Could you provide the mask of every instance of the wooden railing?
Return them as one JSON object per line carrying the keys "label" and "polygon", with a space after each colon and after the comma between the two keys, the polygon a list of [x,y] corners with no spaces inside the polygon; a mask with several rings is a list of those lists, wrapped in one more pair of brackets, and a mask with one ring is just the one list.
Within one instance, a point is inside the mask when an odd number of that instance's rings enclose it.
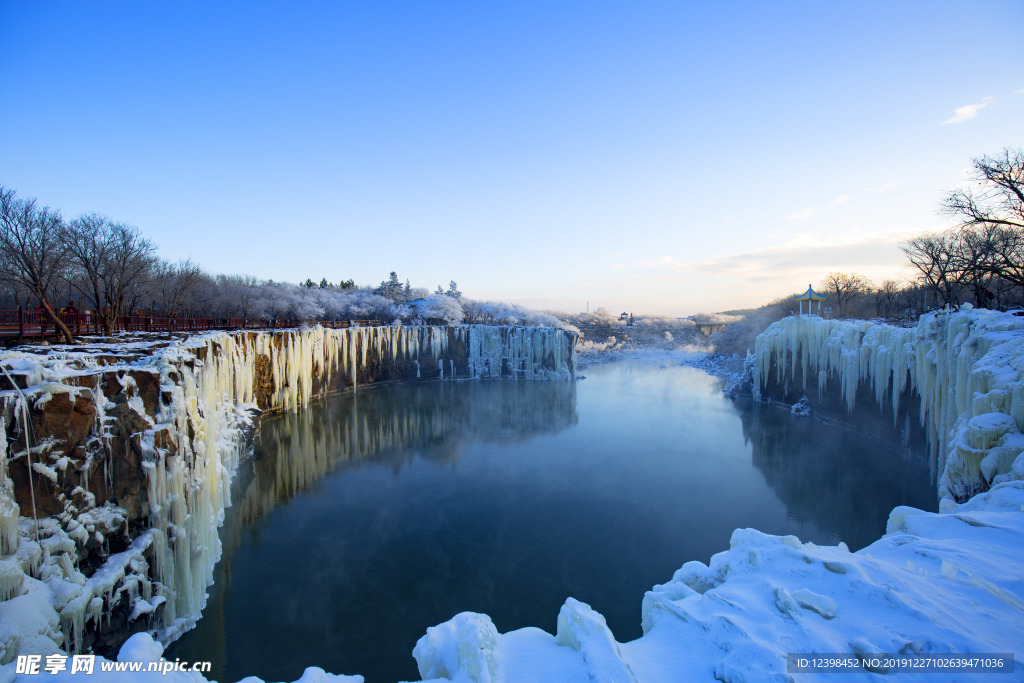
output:
{"label": "wooden railing", "polygon": [[[286,328],[317,324],[332,328],[346,328],[354,325],[365,326],[379,326],[386,323],[379,320],[332,320],[310,321],[274,319],[216,318],[190,318],[149,315],[126,315],[115,317],[112,332],[194,332],[210,330]],[[48,313],[41,311],[25,311],[20,307],[16,310],[0,310],[0,337],[5,341],[17,339],[18,344],[25,340],[52,338],[60,335]],[[56,315],[74,335],[91,335],[104,334],[105,330],[101,316],[90,312],[57,313]]]}

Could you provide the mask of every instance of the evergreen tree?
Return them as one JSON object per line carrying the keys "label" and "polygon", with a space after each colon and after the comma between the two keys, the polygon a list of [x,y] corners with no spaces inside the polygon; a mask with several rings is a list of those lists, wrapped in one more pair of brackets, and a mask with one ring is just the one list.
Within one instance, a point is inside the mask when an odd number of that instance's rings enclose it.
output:
{"label": "evergreen tree", "polygon": [[394,300],[398,300],[402,295],[403,287],[395,271],[391,271],[389,280],[381,282],[380,286],[375,291],[375,293]]}

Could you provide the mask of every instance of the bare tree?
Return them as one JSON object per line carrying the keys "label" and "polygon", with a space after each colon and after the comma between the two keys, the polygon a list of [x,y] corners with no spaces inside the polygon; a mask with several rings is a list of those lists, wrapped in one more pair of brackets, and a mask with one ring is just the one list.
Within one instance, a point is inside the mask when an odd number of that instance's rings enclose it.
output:
{"label": "bare tree", "polygon": [[956,261],[956,250],[953,233],[948,232],[943,233],[926,233],[913,238],[901,244],[901,248],[910,262],[920,273],[921,282],[927,287],[933,287],[944,303],[957,304],[955,293],[956,285],[958,281]]}
{"label": "bare tree", "polygon": [[997,263],[998,258],[996,244],[1001,240],[998,233],[1002,230],[994,226],[983,224],[958,228],[951,233],[953,280],[965,290],[972,293],[975,305],[982,307],[989,307],[994,297],[990,289],[993,278],[999,274],[1000,269]]}
{"label": "bare tree", "polygon": [[901,294],[903,288],[900,282],[890,279],[884,281],[874,292],[876,310],[876,314],[888,318],[892,317],[892,311],[896,306]]}
{"label": "bare tree", "polygon": [[944,201],[943,210],[961,220],[958,227],[974,235],[984,235],[992,256],[987,268],[992,273],[1024,287],[1024,150],[1007,148],[995,156],[986,156],[973,160],[975,186],[953,191]]}
{"label": "bare tree", "polygon": [[822,282],[823,288],[837,305],[840,315],[846,316],[848,307],[851,302],[865,293],[870,287],[870,283],[865,277],[855,273],[848,274],[839,272],[830,272]]}
{"label": "bare tree", "polygon": [[90,300],[97,314],[101,316],[105,332],[110,335],[115,329],[117,318],[130,310],[128,304],[136,285],[154,265],[156,260],[156,248],[150,241],[142,237],[136,227],[113,222],[95,213],[79,217],[66,226],[63,236],[68,250],[75,264],[84,276],[76,280],[80,292]]}
{"label": "bare tree", "polygon": [[151,285],[155,297],[159,302],[161,308],[169,320],[168,327],[168,335],[171,330],[170,319],[176,317],[181,311],[188,298],[192,293],[203,274],[200,268],[189,260],[185,259],[175,264],[161,260],[155,267]]}
{"label": "bare tree", "polygon": [[22,200],[17,198],[13,190],[0,187],[0,278],[20,284],[38,299],[45,312],[67,343],[75,343],[74,336],[56,314],[49,300],[50,290],[66,276],[69,264],[67,250],[60,237],[62,222],[59,213],[46,207],[37,207],[35,200]]}

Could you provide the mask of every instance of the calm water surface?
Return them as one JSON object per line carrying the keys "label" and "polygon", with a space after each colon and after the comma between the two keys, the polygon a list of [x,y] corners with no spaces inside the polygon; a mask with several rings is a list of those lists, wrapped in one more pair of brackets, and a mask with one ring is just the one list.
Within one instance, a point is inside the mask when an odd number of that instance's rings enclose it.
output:
{"label": "calm water surface", "polygon": [[427,629],[464,610],[488,613],[500,632],[532,625],[554,633],[558,611],[567,596],[577,597],[603,614],[620,642],[640,637],[640,606],[644,591],[669,579],[680,565],[727,549],[731,530],[744,526],[830,545],[844,539],[854,550],[882,535],[890,508],[900,504],[936,509],[924,455],[776,409],[732,402],[722,395],[719,381],[689,367],[628,362],[588,368],[581,382],[468,382],[389,385],[329,399],[302,413],[265,419],[254,458],[240,468],[223,532],[224,551],[201,623],[168,649],[167,658],[213,661],[212,677],[225,682],[256,674],[267,681],[294,680],[311,664],[335,673],[359,673],[374,681],[419,680],[411,649]]}

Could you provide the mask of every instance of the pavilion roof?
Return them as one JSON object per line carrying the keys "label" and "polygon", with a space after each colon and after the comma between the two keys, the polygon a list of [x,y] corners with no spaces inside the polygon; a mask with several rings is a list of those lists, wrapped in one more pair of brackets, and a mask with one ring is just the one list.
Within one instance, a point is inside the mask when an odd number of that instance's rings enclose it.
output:
{"label": "pavilion roof", "polygon": [[827,299],[827,296],[818,293],[814,291],[811,285],[809,285],[807,291],[795,297],[797,301],[822,301]]}

